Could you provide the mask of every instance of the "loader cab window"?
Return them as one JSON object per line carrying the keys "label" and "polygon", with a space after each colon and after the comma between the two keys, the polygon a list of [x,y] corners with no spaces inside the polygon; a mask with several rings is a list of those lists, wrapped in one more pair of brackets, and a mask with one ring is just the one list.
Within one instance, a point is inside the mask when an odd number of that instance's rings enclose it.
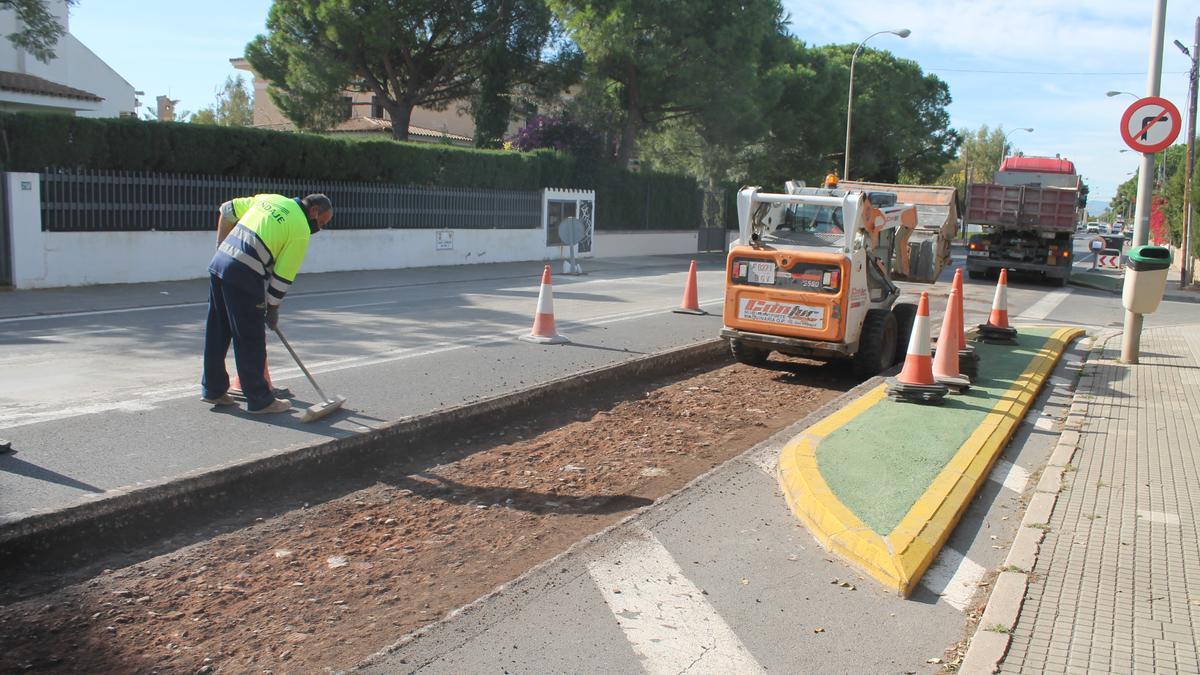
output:
{"label": "loader cab window", "polygon": [[838,207],[818,206],[804,204],[788,206],[782,227],[798,232],[821,234],[840,234],[844,233],[842,215],[842,209]]}

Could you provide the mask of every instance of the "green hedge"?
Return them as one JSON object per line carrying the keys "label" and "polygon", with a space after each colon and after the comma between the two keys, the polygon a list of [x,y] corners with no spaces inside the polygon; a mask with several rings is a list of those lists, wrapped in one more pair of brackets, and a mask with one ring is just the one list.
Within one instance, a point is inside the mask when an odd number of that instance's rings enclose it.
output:
{"label": "green hedge", "polygon": [[116,170],[164,173],[379,182],[407,185],[517,190],[534,190],[546,187],[594,189],[597,193],[597,227],[601,229],[692,229],[700,223],[700,205],[696,182],[690,177],[649,172],[634,174],[608,165],[585,165],[570,156],[549,150],[521,153],[391,141],[354,141],[311,134],[124,119],[98,119],[39,113],[0,113],[0,165],[4,170],[38,172],[48,169]]}

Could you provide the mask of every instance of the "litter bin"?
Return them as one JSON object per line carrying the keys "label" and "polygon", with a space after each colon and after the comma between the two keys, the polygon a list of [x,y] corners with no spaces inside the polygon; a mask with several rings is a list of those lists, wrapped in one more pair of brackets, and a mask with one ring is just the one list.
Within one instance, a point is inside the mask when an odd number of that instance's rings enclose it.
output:
{"label": "litter bin", "polygon": [[1156,311],[1164,294],[1168,272],[1172,259],[1170,251],[1166,247],[1150,245],[1132,247],[1128,252],[1123,292],[1123,304],[1126,310],[1138,314],[1149,314]]}

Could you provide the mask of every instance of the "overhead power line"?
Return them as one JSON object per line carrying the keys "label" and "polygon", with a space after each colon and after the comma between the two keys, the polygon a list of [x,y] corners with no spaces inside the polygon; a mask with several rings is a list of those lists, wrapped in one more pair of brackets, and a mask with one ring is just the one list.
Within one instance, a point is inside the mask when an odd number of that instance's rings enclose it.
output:
{"label": "overhead power line", "polygon": [[[999,70],[965,69],[933,67],[925,68],[926,71],[952,72],[984,74],[1028,75],[1081,76],[1127,76],[1146,75],[1146,71],[1132,72],[1100,72],[1094,71],[1082,72],[1060,71],[1013,71]],[[1163,74],[1188,74],[1189,71],[1163,71]]]}

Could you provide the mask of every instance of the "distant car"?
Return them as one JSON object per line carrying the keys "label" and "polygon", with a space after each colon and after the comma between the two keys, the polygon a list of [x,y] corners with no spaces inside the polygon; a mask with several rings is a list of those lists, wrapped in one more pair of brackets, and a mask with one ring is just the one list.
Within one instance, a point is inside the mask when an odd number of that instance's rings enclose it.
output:
{"label": "distant car", "polygon": [[1087,224],[1086,229],[1086,233],[1091,234],[1101,234],[1101,224],[1097,222],[1092,222]]}

